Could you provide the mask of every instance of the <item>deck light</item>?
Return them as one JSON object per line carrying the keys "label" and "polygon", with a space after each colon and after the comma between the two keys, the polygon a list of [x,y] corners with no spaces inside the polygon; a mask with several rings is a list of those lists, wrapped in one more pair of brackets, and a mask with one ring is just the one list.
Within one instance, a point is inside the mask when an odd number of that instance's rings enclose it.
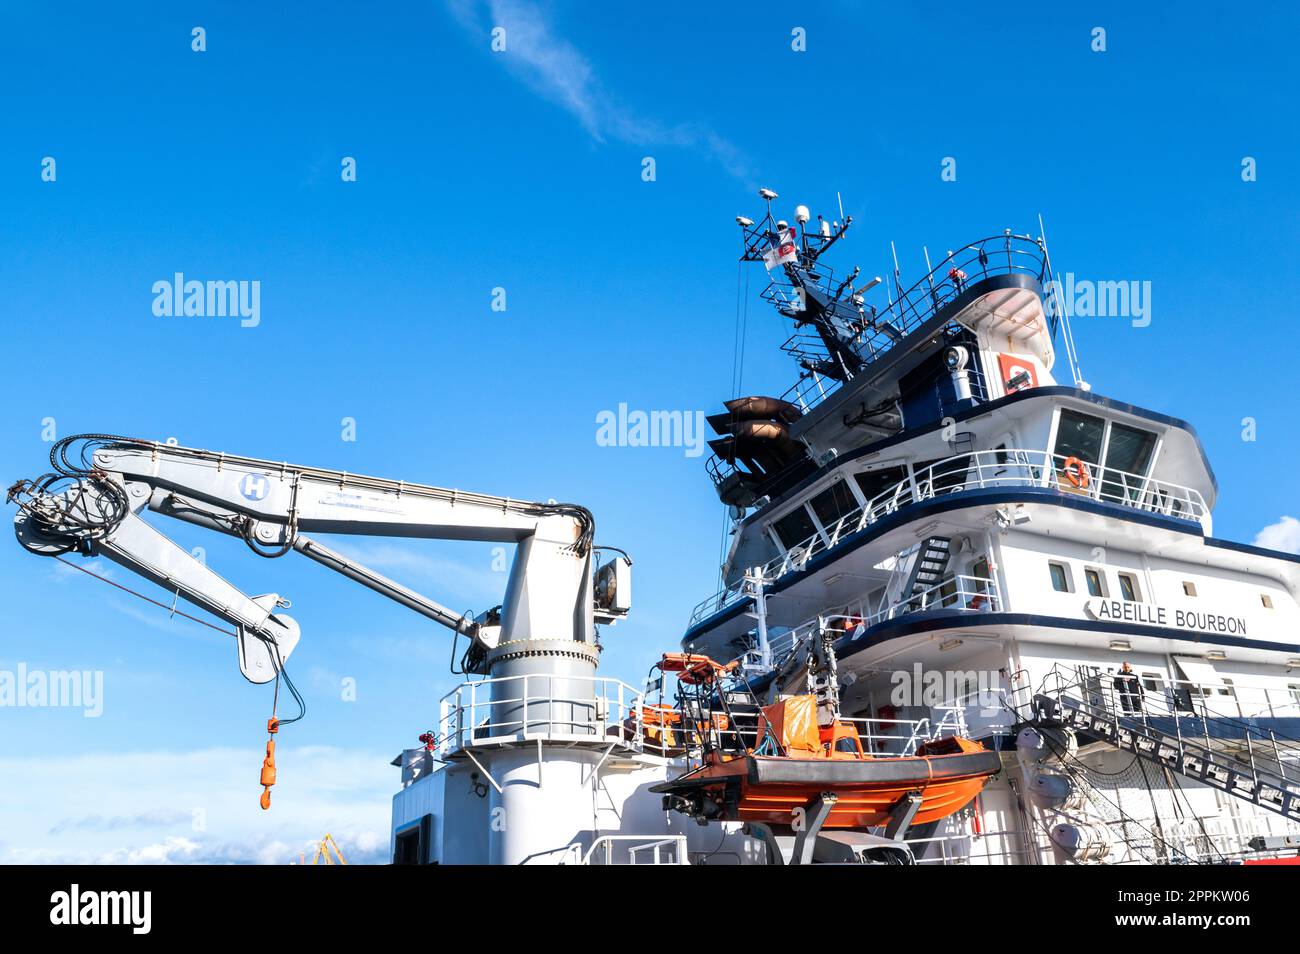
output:
{"label": "deck light", "polygon": [[1130,641],[1125,640],[1111,640],[1109,643],[1109,649],[1121,652],[1128,652],[1132,649]]}
{"label": "deck light", "polygon": [[1219,650],[1211,650],[1206,652],[1204,658],[1210,661],[1223,661],[1227,659],[1226,652]]}
{"label": "deck light", "polygon": [[941,652],[946,652],[961,646],[963,644],[963,640],[959,639],[952,639],[940,644],[939,648]]}

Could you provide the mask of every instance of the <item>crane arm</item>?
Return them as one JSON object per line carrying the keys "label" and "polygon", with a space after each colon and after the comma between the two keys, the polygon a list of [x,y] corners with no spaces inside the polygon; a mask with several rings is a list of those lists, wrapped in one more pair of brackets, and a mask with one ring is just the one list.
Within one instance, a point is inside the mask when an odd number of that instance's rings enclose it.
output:
{"label": "crane arm", "polygon": [[[299,640],[297,623],[274,610],[288,604],[276,595],[248,597],[140,518],[145,509],[242,538],[259,556],[276,557],[295,551],[471,639],[466,663],[479,672],[486,653],[500,640],[556,638],[591,641],[595,624],[625,617],[628,585],[612,586],[613,572],[599,588],[592,580],[593,520],[588,511],[578,505],[530,502],[183,447],[173,444],[96,435],[80,435],[57,442],[51,455],[55,473],[13,485],[8,496],[20,504],[15,526],[20,542],[30,551],[48,555],[70,552],[105,556],[236,626],[242,673],[253,682],[271,681]],[[305,535],[313,532],[513,543],[517,547],[501,613],[469,618],[391,580]],[[608,598],[594,606],[595,590]]]}

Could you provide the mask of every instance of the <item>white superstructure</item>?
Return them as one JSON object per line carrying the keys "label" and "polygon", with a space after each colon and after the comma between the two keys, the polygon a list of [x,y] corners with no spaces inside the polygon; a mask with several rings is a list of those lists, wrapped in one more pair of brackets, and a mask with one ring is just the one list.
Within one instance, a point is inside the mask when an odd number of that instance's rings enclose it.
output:
{"label": "white superstructure", "polygon": [[[880,754],[903,754],[919,740],[955,729],[1002,754],[1003,769],[965,811],[905,834],[919,863],[1219,863],[1297,854],[1300,834],[1300,557],[1222,540],[1213,534],[1216,479],[1193,427],[1179,419],[1095,393],[1072,373],[1068,383],[1056,379],[1055,340],[1074,350],[1054,296],[1050,262],[1042,239],[1005,233],[961,247],[912,287],[836,278],[819,258],[851,224],[807,232],[774,220],[756,223],[742,218],[747,258],[765,263],[773,280],[762,295],[797,326],[786,347],[802,371],[782,398],[736,398],[710,420],[718,434],[708,469],[734,520],[719,587],[692,611],[681,648],[739,664],[745,684],[759,694],[784,691],[783,674],[819,633],[833,632],[844,714]],[[681,761],[657,757],[645,740],[643,688],[602,682],[580,773],[556,795],[582,788],[582,807],[554,810],[584,835],[567,843],[557,830],[549,847],[572,861],[762,862],[765,853],[734,824],[698,826],[663,810],[644,789],[682,770]],[[420,823],[446,832],[458,814],[453,797],[481,814],[511,784],[548,787],[549,753],[566,741],[504,726],[480,688],[465,687],[445,701],[430,751],[414,750],[402,758],[405,786],[394,803],[397,854],[421,843],[430,861],[475,861],[487,857],[458,834],[411,840]],[[505,778],[481,772],[482,755],[502,745],[517,753]]]}

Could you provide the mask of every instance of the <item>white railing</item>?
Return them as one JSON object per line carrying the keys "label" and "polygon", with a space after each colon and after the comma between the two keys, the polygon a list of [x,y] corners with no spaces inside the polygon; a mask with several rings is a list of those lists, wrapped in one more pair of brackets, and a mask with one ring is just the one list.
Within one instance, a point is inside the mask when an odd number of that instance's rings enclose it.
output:
{"label": "white railing", "polygon": [[[913,613],[943,609],[975,613],[1002,612],[1002,601],[997,581],[991,578],[955,574],[947,577],[921,592],[909,596],[903,595],[894,602],[871,612],[864,610],[856,612],[847,607],[843,612],[825,614],[815,617],[784,633],[769,637],[769,648],[774,667],[778,665],[824,627],[850,635],[862,628],[868,628],[886,620]],[[752,648],[736,659],[745,672],[762,668],[758,650]]]}
{"label": "white railing", "polygon": [[[1165,716],[1188,719],[1215,718],[1232,720],[1300,718],[1300,688],[1254,685],[1242,682],[1202,682],[1170,678],[1136,669],[1132,673],[1140,678],[1141,692],[1129,699],[1129,706],[1144,715]],[[1123,712],[1125,708],[1120,690],[1113,684],[1117,673],[1093,671],[1088,667],[1058,665],[1049,671],[1043,682],[1045,689],[1058,692],[1075,689],[1088,703]]]}
{"label": "white railing", "polygon": [[[960,295],[969,285],[994,275],[1019,274],[1031,276],[1044,288],[1048,286],[1050,277],[1045,250],[1040,238],[1012,235],[1008,229],[1003,235],[993,236],[969,244],[950,254],[910,288],[902,292],[877,314],[871,325],[856,336],[852,349],[868,363],[879,357],[928,321]],[[841,387],[841,382],[808,370],[783,396],[785,400],[798,404],[806,414]],[[778,305],[795,303],[795,295],[778,275],[762,296]],[[951,275],[958,270],[968,277],[958,282]],[[830,293],[831,287],[828,280],[824,290]]]}
{"label": "white railing", "polygon": [[637,748],[643,739],[641,713],[644,693],[612,678],[543,674],[482,679],[461,684],[439,700],[439,721],[434,744],[440,756],[468,746],[538,740],[572,741],[585,739],[623,742]]}
{"label": "white railing", "polygon": [[581,846],[575,844],[578,865],[615,865],[615,847],[622,847],[627,864],[674,865],[689,865],[689,860],[686,836],[601,835],[592,844],[584,855],[581,851]]}
{"label": "white railing", "polygon": [[[1064,456],[1041,450],[986,450],[957,455],[931,465],[828,524],[757,569],[754,575],[766,585],[794,570],[802,569],[813,557],[835,548],[845,539],[908,506],[941,496],[975,489],[1028,487],[1043,488],[1153,513],[1195,521],[1204,526],[1210,512],[1201,494],[1195,489],[1149,477],[1084,463],[1081,470],[1066,471]],[[746,580],[739,580],[695,605],[688,625],[693,625],[735,602],[745,592]]]}
{"label": "white railing", "polygon": [[[864,754],[869,757],[913,756],[922,744],[968,733],[964,707],[954,706],[930,706],[932,715],[921,719],[889,718],[839,717],[838,722],[854,727]],[[727,724],[724,729],[715,720],[711,723],[702,719],[696,726],[683,729],[679,724],[670,727],[676,738],[676,745],[672,746],[649,739],[644,743],[644,751],[652,754],[684,757],[689,768],[700,764],[706,734],[713,746],[735,751],[739,742],[746,750],[758,750],[760,754],[775,755],[780,753],[765,750],[757,729]]]}
{"label": "white railing", "polygon": [[1185,743],[1208,750],[1234,753],[1232,757],[1263,777],[1267,785],[1269,775],[1280,780],[1282,786],[1300,792],[1300,739],[1278,731],[1267,720],[1294,718],[1300,713],[1295,690],[1224,683],[1209,683],[1170,679],[1136,672],[1140,688],[1134,693],[1115,686],[1116,673],[1101,673],[1085,667],[1056,666],[1048,674],[1043,687],[1058,698],[1077,697],[1077,705],[1088,715],[1118,724],[1121,719],[1137,722],[1181,746]]}

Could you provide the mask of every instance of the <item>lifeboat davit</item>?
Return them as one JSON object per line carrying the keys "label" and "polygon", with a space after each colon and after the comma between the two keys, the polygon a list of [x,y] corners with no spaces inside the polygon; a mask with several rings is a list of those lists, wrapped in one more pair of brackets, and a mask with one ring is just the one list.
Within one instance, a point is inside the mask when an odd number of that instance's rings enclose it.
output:
{"label": "lifeboat davit", "polygon": [[922,799],[910,823],[921,824],[947,817],[969,804],[1001,766],[1000,756],[965,738],[955,736],[923,745],[911,756],[879,756],[865,752],[853,723],[836,719],[830,726],[817,726],[817,701],[813,695],[800,695],[761,708],[756,746],[729,753],[719,746],[705,752],[698,768],[650,790],[667,796],[666,805],[701,820],[758,822],[785,827],[820,796],[831,794],[834,802],[822,826],[829,829],[864,829],[887,824],[900,803],[914,795]]}

